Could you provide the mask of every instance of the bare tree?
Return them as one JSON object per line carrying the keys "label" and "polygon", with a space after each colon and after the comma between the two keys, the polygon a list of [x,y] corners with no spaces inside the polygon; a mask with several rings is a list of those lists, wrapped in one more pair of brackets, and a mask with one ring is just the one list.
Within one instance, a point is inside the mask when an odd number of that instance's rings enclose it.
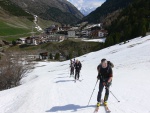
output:
{"label": "bare tree", "polygon": [[10,52],[8,53],[3,56],[2,57],[0,61],[0,90],[11,88],[16,86],[20,85],[20,80],[27,74],[32,71],[34,67],[34,63],[30,62],[27,56],[28,56],[27,54],[23,53],[18,53]]}

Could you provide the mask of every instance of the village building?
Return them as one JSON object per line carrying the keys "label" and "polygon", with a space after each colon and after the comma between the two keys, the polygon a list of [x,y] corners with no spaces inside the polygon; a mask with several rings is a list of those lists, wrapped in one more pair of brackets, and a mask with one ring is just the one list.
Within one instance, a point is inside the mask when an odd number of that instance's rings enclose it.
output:
{"label": "village building", "polygon": [[49,35],[57,33],[59,30],[60,32],[60,27],[57,25],[53,25],[45,29],[45,33]]}
{"label": "village building", "polygon": [[75,38],[76,36],[76,31],[74,30],[69,30],[68,33],[68,37],[71,38]]}
{"label": "village building", "polygon": [[26,44],[32,44],[33,42],[33,41],[31,37],[27,37],[25,41]]}
{"label": "village building", "polygon": [[59,29],[59,31],[67,31],[72,28],[70,25],[62,25]]}
{"label": "village building", "polygon": [[78,27],[72,27],[72,28],[68,30],[68,38],[78,38],[79,37],[78,34],[78,30],[79,32]]}
{"label": "village building", "polygon": [[81,31],[81,37],[85,38],[89,38],[89,36],[91,32],[91,30],[89,29],[85,29]]}
{"label": "village building", "polygon": [[33,45],[39,45],[41,42],[41,38],[38,36],[34,36],[34,37],[20,38],[16,40],[17,45],[18,44],[22,44]]}
{"label": "village building", "polygon": [[16,43],[19,44],[25,44],[25,42],[26,38],[20,38],[16,40]]}
{"label": "village building", "polygon": [[52,35],[47,35],[44,37],[47,43],[48,42],[57,42],[62,41],[67,37],[65,35],[59,34],[56,34]]}
{"label": "village building", "polygon": [[43,60],[48,59],[48,52],[44,52],[39,54],[39,59]]}
{"label": "village building", "polygon": [[104,35],[102,31],[101,33],[102,27],[102,23],[98,23],[100,24],[91,24],[84,27],[81,32],[81,37],[84,38],[100,38],[105,36],[105,33]]}
{"label": "village building", "polygon": [[109,33],[105,30],[93,30],[92,32],[91,30],[90,37],[91,38],[95,39],[100,38],[105,38],[108,34]]}

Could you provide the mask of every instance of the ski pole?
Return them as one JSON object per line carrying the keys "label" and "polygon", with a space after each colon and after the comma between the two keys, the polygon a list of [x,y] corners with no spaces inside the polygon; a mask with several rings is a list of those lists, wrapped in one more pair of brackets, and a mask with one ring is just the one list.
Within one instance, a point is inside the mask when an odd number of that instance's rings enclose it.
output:
{"label": "ski pole", "polygon": [[97,84],[98,82],[98,78],[97,80],[92,93],[88,103],[88,107],[89,105],[89,104],[93,95],[94,92]]}
{"label": "ski pole", "polygon": [[110,91],[108,87],[105,86],[114,97],[118,102],[120,102],[117,98],[112,92],[113,91]]}

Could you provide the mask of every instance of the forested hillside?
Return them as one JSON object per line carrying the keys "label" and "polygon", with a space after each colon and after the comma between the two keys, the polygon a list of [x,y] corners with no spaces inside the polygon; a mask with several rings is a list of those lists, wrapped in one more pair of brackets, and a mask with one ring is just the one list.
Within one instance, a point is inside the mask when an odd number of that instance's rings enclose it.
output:
{"label": "forested hillside", "polygon": [[103,3],[102,6],[99,7],[94,11],[87,16],[82,19],[82,21],[88,21],[90,23],[98,23],[104,20],[109,14],[114,12],[114,11],[122,9],[128,6],[130,2],[131,4],[132,0],[105,0],[107,1]]}
{"label": "forested hillside", "polygon": [[30,14],[26,12],[21,8],[13,3],[9,0],[1,0],[0,3],[0,7],[4,10],[8,12],[6,13],[13,15],[13,16],[17,16],[21,17],[22,16],[27,18],[32,21],[33,21],[34,18],[33,15]]}
{"label": "forested hillside", "polygon": [[109,33],[110,34],[106,41],[106,45],[109,46],[118,43],[122,41],[124,41],[140,36],[145,36],[146,34],[150,29],[150,0],[135,0],[135,1],[122,11],[118,18],[113,22],[112,21],[112,25],[108,27]]}

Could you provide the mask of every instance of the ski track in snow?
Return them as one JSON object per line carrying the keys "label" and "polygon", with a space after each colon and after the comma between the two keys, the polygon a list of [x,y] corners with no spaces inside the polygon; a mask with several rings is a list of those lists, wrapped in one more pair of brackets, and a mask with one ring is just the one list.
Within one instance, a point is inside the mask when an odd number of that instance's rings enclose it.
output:
{"label": "ski track in snow", "polygon": [[[150,100],[149,96],[150,94],[150,85],[149,87],[150,71],[150,36],[146,36],[148,37],[140,38],[140,37],[129,41],[129,43],[118,45],[113,46],[96,52],[93,52],[78,58],[82,63],[83,67],[81,73],[81,82],[77,81],[75,84],[73,77],[69,78],[69,61],[61,62],[41,62],[37,64],[35,69],[27,77],[23,78],[21,82],[24,84],[21,86],[0,92],[0,113],[50,113],[54,112],[59,113],[70,113],[74,112],[81,113],[92,113],[94,112],[98,90],[98,84],[89,106],[87,104],[91,95],[94,86],[96,82],[97,72],[96,68],[102,58],[106,58],[111,61],[115,64],[113,81],[111,91],[118,97],[121,102],[119,104],[111,94],[108,103],[109,107],[112,112],[110,113],[150,113],[150,108],[148,103]],[[104,108],[100,106],[99,113],[107,113]]]}

